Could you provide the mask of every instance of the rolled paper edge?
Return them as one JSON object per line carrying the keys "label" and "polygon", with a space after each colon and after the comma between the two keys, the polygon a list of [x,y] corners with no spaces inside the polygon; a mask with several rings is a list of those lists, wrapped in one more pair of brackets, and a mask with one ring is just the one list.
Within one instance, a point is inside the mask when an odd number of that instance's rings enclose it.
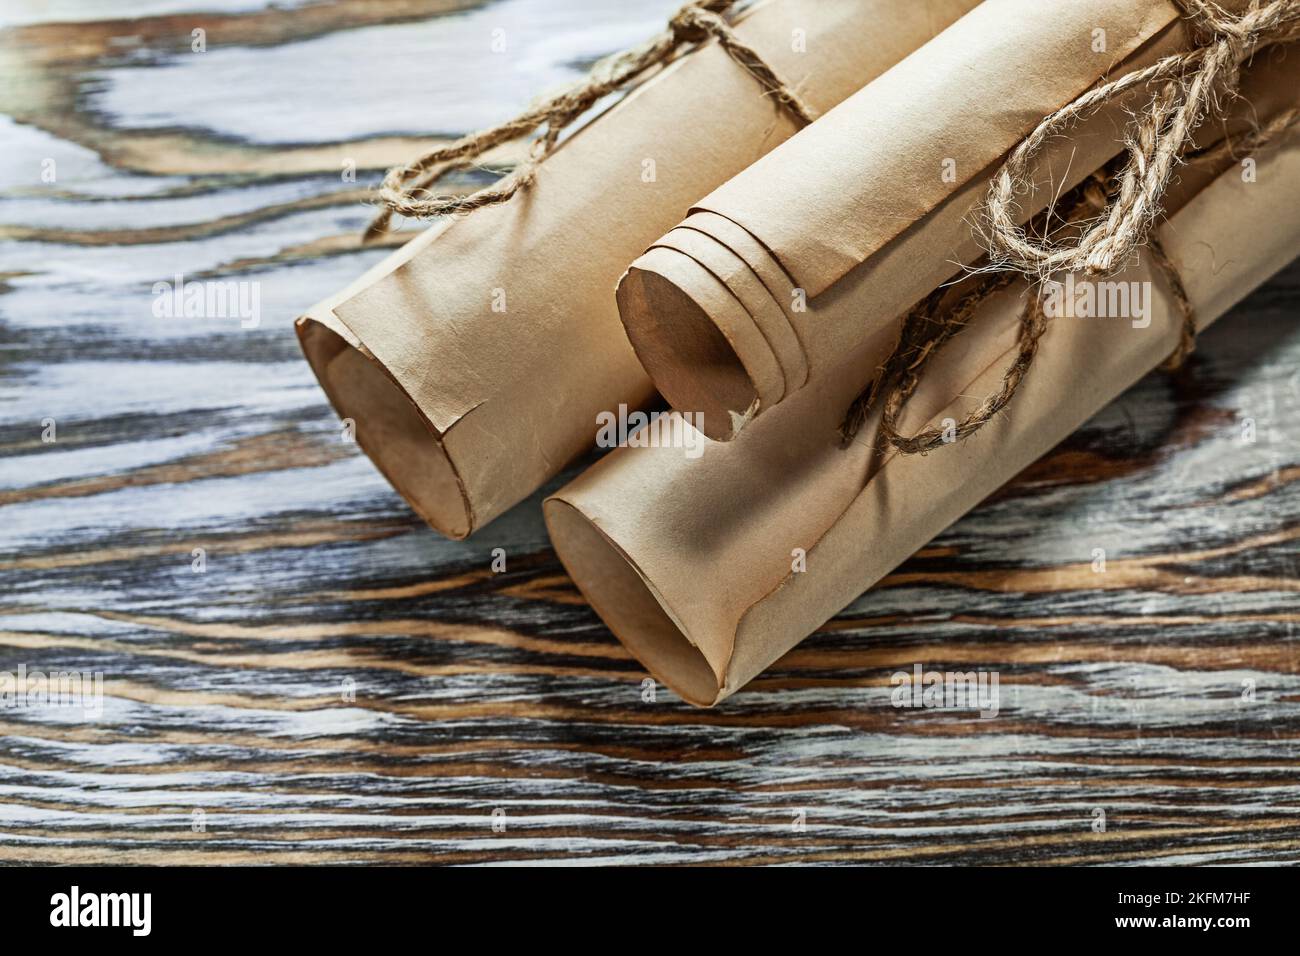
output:
{"label": "rolled paper edge", "polygon": [[[718,236],[688,219],[651,245],[629,268],[620,281],[616,295],[620,319],[630,342],[658,391],[678,411],[702,415],[704,433],[712,440],[730,441],[764,410],[775,406],[808,382],[808,364],[804,346],[777,295],[760,270]],[[732,380],[738,365],[748,379],[748,389],[738,389]],[[722,340],[731,352],[724,360],[719,349],[703,347]]]}
{"label": "rolled paper edge", "polygon": [[767,287],[744,258],[710,234],[688,226],[672,229],[651,248],[669,248],[692,258],[726,286],[742,304],[767,342],[780,367],[784,385],[782,400],[803,385],[807,377],[807,366],[802,347],[786,314]]}
{"label": "rolled paper edge", "polygon": [[[543,513],[547,530],[563,567],[596,613],[631,654],[655,678],[694,706],[711,707],[724,698],[730,652],[724,660],[710,660],[710,654],[692,638],[691,633],[637,562],[597,520],[575,502],[567,499],[563,490],[543,501]],[[599,590],[590,589],[583,584],[598,575],[603,583]]]}
{"label": "rolled paper edge", "polygon": [[430,422],[403,387],[331,310],[317,307],[294,322],[299,345],[322,390],[341,419],[353,422],[353,438],[381,473],[425,522],[452,540],[462,540],[478,527],[473,504],[446,440],[450,430],[441,431]]}
{"label": "rolled paper edge", "polygon": [[718,214],[704,210],[691,212],[678,228],[698,232],[720,243],[745,263],[766,289],[788,323],[799,350],[789,365],[794,373],[795,384],[791,392],[803,387],[809,379],[808,348],[791,316],[795,309],[795,295],[801,291],[782,265],[758,239],[738,224]]}
{"label": "rolled paper edge", "polygon": [[764,407],[776,404],[784,393],[784,378],[779,361],[765,337],[735,292],[691,256],[670,247],[655,246],[634,261],[620,280],[615,294],[620,314],[636,317],[624,326],[634,351],[661,394],[674,408],[699,414],[700,429],[712,440],[728,440]]}

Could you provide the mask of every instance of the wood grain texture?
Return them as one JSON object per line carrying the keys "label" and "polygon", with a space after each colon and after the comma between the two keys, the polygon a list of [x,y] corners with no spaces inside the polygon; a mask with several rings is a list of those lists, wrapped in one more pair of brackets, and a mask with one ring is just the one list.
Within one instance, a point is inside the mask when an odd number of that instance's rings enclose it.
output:
{"label": "wood grain texture", "polygon": [[[449,543],[424,527],[341,432],[290,333],[294,316],[384,254],[357,248],[366,186],[421,144],[496,118],[601,54],[645,34],[676,2],[395,0],[284,4],[155,0],[127,6],[138,19],[105,20],[104,4],[60,3],[58,23],[19,3],[0,31],[0,613],[0,670],[103,672],[104,708],[97,720],[60,708],[0,708],[0,860],[10,863],[499,862],[1255,863],[1300,861],[1300,269],[1293,265],[1212,328],[1182,376],[1151,375],[718,710],[694,710],[663,689],[644,701],[641,671],[585,605],[549,550],[535,497],[466,543]],[[997,718],[891,707],[891,675],[918,662],[930,670],[997,670],[1003,698]],[[152,284],[176,275],[258,283],[262,322],[154,316]],[[516,55],[485,68],[496,27],[519,39]],[[206,28],[208,52],[190,53],[192,28]],[[491,572],[493,548],[506,549],[507,572]],[[192,571],[192,549],[205,548],[206,572]],[[1093,572],[1093,548],[1106,549],[1106,572]],[[415,77],[409,101],[393,92]]]}

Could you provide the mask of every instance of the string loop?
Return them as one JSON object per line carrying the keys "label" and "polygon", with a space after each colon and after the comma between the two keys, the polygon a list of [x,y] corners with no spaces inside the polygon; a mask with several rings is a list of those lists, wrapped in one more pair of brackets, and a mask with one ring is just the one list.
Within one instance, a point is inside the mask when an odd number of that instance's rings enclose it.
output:
{"label": "string loop", "polygon": [[[683,7],[670,19],[667,29],[643,44],[600,60],[584,79],[499,125],[464,137],[423,154],[409,164],[389,169],[377,191],[382,209],[367,228],[362,241],[371,241],[388,231],[393,214],[420,219],[465,213],[505,202],[534,182],[539,165],[555,150],[562,132],[609,94],[625,89],[650,71],[678,57],[684,49],[715,38],[732,59],[754,77],[765,92],[801,125],[809,124],[817,115],[790,86],[783,82],[756,51],[741,41],[722,14],[739,4],[740,0],[699,0]],[[526,158],[496,182],[468,195],[436,195],[430,190],[446,173],[470,167],[490,149],[528,134],[544,126],[545,130],[533,143]]]}

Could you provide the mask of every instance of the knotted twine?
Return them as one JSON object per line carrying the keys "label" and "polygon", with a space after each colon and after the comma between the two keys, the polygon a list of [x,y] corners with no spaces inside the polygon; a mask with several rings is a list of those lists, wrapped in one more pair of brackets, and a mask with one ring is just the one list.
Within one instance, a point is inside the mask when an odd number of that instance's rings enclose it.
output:
{"label": "knotted twine", "polygon": [[[931,428],[909,438],[899,435],[898,420],[904,406],[919,386],[924,369],[947,341],[966,328],[985,301],[1013,284],[1021,276],[1011,270],[990,270],[985,262],[972,285],[955,296],[951,287],[940,286],[905,316],[894,349],[873,380],[851,405],[841,430],[846,448],[883,395],[881,433],[904,453],[922,453],[936,446],[970,436],[1007,404],[1036,356],[1039,340],[1046,329],[1046,317],[1037,294],[1031,296],[1020,316],[1017,353],[1000,386],[969,417],[945,430]],[[1095,212],[1106,206],[1108,169],[1094,173],[1062,199],[1059,231],[1074,227],[1085,210]],[[1057,210],[1047,209],[1036,218],[1033,225],[1047,231]]]}
{"label": "knotted twine", "polygon": [[[561,133],[605,96],[628,87],[653,69],[676,59],[683,49],[713,38],[801,126],[812,122],[816,114],[789,85],[783,82],[756,51],[741,41],[722,15],[745,0],[700,0],[685,5],[671,18],[665,30],[639,46],[601,59],[584,79],[505,122],[426,153],[408,165],[390,168],[377,192],[384,207],[367,228],[362,241],[371,241],[386,232],[393,214],[422,219],[472,211],[505,202],[534,181],[539,165],[555,150]],[[431,195],[428,189],[449,172],[469,167],[489,149],[533,132],[544,124],[545,132],[533,142],[527,158],[495,183],[468,195]]]}
{"label": "knotted twine", "polygon": [[[1052,275],[1070,271],[1098,277],[1120,271],[1145,243],[1157,270],[1165,277],[1181,316],[1180,341],[1164,366],[1170,370],[1181,366],[1194,348],[1197,321],[1179,275],[1152,232],[1162,213],[1161,202],[1176,166],[1192,158],[1192,134],[1208,115],[1222,116],[1222,101],[1237,94],[1241,69],[1258,50],[1300,37],[1300,0],[1253,0],[1242,14],[1233,16],[1209,0],[1175,0],[1202,36],[1200,45],[1092,89],[1046,117],[1012,152],[993,180],[977,215],[977,229],[988,251],[987,276],[938,315],[941,293],[934,294],[906,316],[894,351],[850,408],[840,429],[846,446],[851,442],[877,402],[884,398],[881,433],[888,442],[906,454],[922,453],[953,442],[953,430],[928,429],[908,438],[897,431],[898,415],[919,384],[920,371],[939,347],[968,324],[977,305],[1021,275],[1036,283],[1021,317],[1017,354],[997,391],[955,428],[956,438],[968,437],[986,424],[1009,402],[1033,363],[1046,322],[1038,290]],[[1016,196],[1033,192],[1030,164],[1051,138],[1129,90],[1161,83],[1146,112],[1135,120],[1126,141],[1127,160],[1109,184],[1098,215],[1063,244],[1045,233],[1037,238],[1015,221]],[[1290,109],[1267,126],[1223,145],[1258,149],[1294,125],[1300,112]],[[1085,190],[1096,206],[1096,179]]]}

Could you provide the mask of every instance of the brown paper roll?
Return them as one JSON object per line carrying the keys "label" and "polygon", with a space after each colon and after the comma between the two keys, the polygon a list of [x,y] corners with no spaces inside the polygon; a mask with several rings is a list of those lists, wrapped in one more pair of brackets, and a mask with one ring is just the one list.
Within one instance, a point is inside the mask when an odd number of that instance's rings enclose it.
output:
{"label": "brown paper roll", "polygon": [[[697,203],[687,219],[633,264],[618,287],[619,307],[629,338],[658,389],[675,409],[702,414],[705,434],[726,441],[754,418],[830,372],[877,327],[878,318],[898,316],[982,253],[971,229],[971,214],[984,197],[991,173],[1040,120],[1095,84],[1101,74],[1118,76],[1190,47],[1194,40],[1178,7],[1166,0],[1076,0],[1067,4],[1031,0],[988,1],[809,128]],[[1142,90],[1095,113],[1043,153],[1034,178],[1040,188],[1020,201],[1025,219],[1122,150],[1126,111],[1143,106],[1150,92]],[[760,279],[771,294],[756,307],[752,285]],[[690,231],[690,246],[675,239]]]}
{"label": "brown paper roll", "polygon": [[[893,342],[897,321],[869,321],[864,344],[842,363],[838,374],[820,377],[730,442],[704,441],[703,453],[693,459],[674,447],[620,447],[545,502],[545,517],[557,552],[575,582],[610,628],[651,673],[693,704],[710,705],[736,691],[968,510],[1044,453],[1172,352],[1181,320],[1167,286],[1145,256],[1114,280],[1150,282],[1149,325],[1136,328],[1132,319],[1056,318],[1050,323],[1033,366],[1008,408],[968,441],[923,456],[876,452],[876,422],[869,422],[850,449],[840,449],[838,427],[845,406]],[[1259,155],[1256,181],[1246,182],[1235,163],[1220,175],[1189,165],[1168,197],[1172,214],[1158,234],[1183,283],[1203,327],[1295,256],[1300,244],[1300,136],[1291,135],[1279,149]],[[939,352],[903,417],[903,432],[961,417],[997,385],[1014,352],[1023,288],[986,301],[969,328]],[[1289,69],[1273,91],[1293,97],[1300,75],[1298,51],[1291,48]],[[795,549],[803,549],[806,570],[796,571]]]}
{"label": "brown paper roll", "polygon": [[[304,352],[339,415],[356,421],[356,440],[427,523],[453,538],[464,537],[528,495],[594,442],[598,412],[646,403],[654,392],[618,321],[613,289],[625,266],[671,226],[684,208],[793,134],[794,125],[714,42],[672,64],[571,137],[542,166],[534,184],[509,202],[427,230],[343,291],[312,308],[296,325]],[[735,31],[817,110],[827,109],[893,65],[971,8],[977,0],[767,0],[744,14]]]}

